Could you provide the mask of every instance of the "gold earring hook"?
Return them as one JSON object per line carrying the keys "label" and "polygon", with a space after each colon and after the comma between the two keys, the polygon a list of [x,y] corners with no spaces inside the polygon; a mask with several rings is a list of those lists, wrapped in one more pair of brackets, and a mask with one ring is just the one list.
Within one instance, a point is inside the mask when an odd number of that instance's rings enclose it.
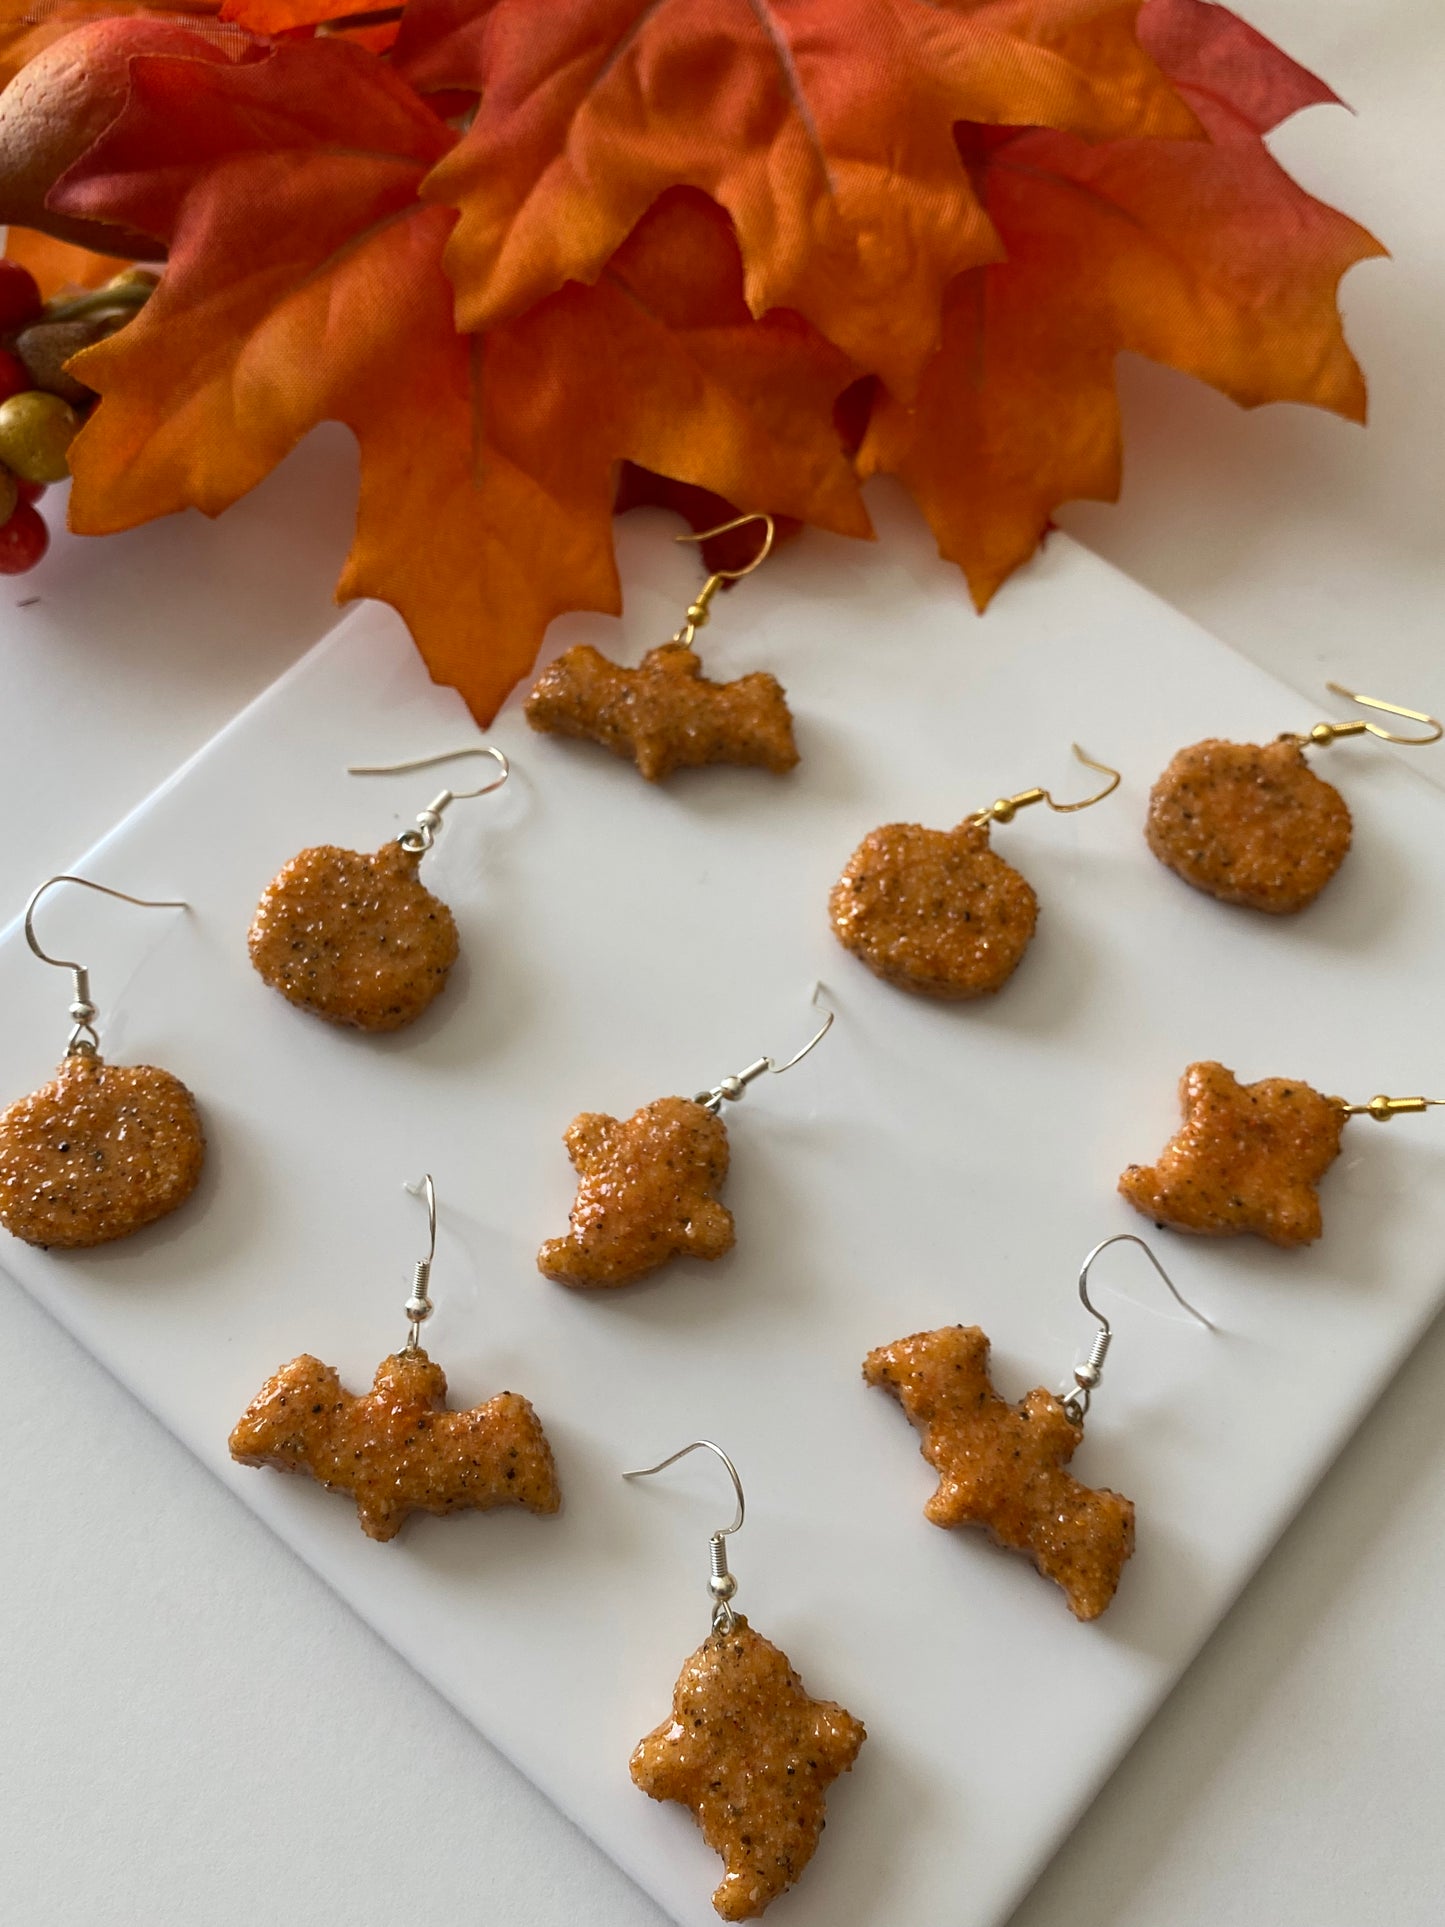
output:
{"label": "gold earring hook", "polygon": [[362,776],[382,775],[426,768],[445,762],[475,756],[489,757],[498,765],[499,774],[489,782],[471,791],[459,792],[444,788],[418,815],[415,828],[404,833],[398,840],[403,848],[420,856],[433,846],[443,813],[452,802],[484,796],[501,787],[510,777],[510,762],[502,750],[490,745],[479,745],[383,765],[347,765],[345,773]]}
{"label": "gold earring hook", "polygon": [[1381,1093],[1363,1104],[1351,1104],[1339,1097],[1330,1100],[1342,1108],[1347,1116],[1368,1116],[1382,1124],[1401,1114],[1417,1114],[1434,1107],[1445,1107],[1445,1099],[1435,1100],[1422,1097],[1391,1098]]}
{"label": "gold earring hook", "polygon": [[721,1461],[731,1480],[736,1499],[736,1513],[731,1523],[710,1534],[710,1569],[708,1589],[714,1603],[712,1622],[714,1631],[730,1631],[735,1620],[730,1602],[737,1591],[737,1580],[729,1569],[725,1541],[726,1537],[740,1530],[745,1520],[745,1501],[742,1483],[733,1461],[719,1445],[709,1440],[695,1440],[651,1467],[622,1473],[626,1480],[645,1478],[666,1469],[694,1451],[701,1450],[711,1452]]}
{"label": "gold earring hook", "polygon": [[67,1046],[67,1054],[94,1054],[100,1043],[94,1025],[96,1009],[91,999],[88,967],[76,961],[59,959],[48,954],[40,945],[34,930],[35,911],[43,896],[59,884],[70,883],[140,907],[190,908],[185,900],[156,900],[144,899],[73,874],[60,874],[50,878],[33,892],[24,911],[24,934],[28,947],[40,961],[50,966],[71,971],[73,975],[73,997],[68,1013],[75,1025]]}
{"label": "gold earring hook", "polygon": [[1431,733],[1421,736],[1404,735],[1363,719],[1316,723],[1304,737],[1287,733],[1285,739],[1326,748],[1338,739],[1368,733],[1381,740],[1401,746],[1427,746],[1439,741],[1445,733],[1445,724],[1431,715],[1350,690],[1338,683],[1330,681],[1325,685],[1331,692],[1355,704],[1426,725]]}
{"label": "gold earring hook", "polygon": [[1088,1360],[1074,1368],[1072,1385],[1058,1395],[1065,1411],[1074,1424],[1081,1424],[1089,1409],[1092,1394],[1101,1380],[1104,1365],[1114,1334],[1110,1322],[1091,1300],[1087,1289],[1090,1268],[1105,1249],[1120,1242],[1129,1242],[1139,1247],[1178,1304],[1195,1320],[1211,1332],[1217,1330],[1214,1323],[1184,1297],[1148,1243],[1136,1234],[1120,1232],[1100,1241],[1085,1257],[1078,1276],[1078,1295],[1084,1307],[1098,1323],[1099,1331],[1093,1342]]}
{"label": "gold earring hook", "polygon": [[1122,779],[1120,772],[1091,758],[1076,743],[1071,746],[1075,757],[1084,765],[1106,775],[1111,779],[1105,787],[1087,798],[1069,803],[1059,803],[1047,789],[1038,786],[1011,797],[1000,798],[968,819],[972,824],[1009,823],[1019,809],[1041,802],[1057,813],[1072,813],[1089,808],[1105,799],[1117,789]]}
{"label": "gold earring hook", "polygon": [[690,648],[697,630],[709,620],[711,600],[724,583],[739,580],[755,571],[770,556],[776,533],[774,518],[765,512],[754,511],[745,513],[706,531],[681,533],[673,538],[679,544],[702,544],[716,537],[756,521],[764,525],[764,540],[756,556],[742,568],[717,570],[710,573],[702,589],[687,610],[685,622],[672,638],[674,643]]}

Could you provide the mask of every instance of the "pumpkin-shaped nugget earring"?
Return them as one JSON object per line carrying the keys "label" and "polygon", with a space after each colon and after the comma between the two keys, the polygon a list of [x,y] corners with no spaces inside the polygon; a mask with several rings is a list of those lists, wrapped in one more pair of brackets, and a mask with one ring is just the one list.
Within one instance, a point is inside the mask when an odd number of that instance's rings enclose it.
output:
{"label": "pumpkin-shaped nugget earring", "polygon": [[643,1277],[677,1255],[716,1260],[732,1248],[735,1238],[732,1214],[716,1197],[729,1169],[728,1132],[720,1114],[724,1103],[741,1101],[749,1084],[765,1073],[782,1074],[801,1062],[826,1035],[835,1018],[831,1010],[813,1037],[784,1064],[765,1056],[693,1098],[665,1097],[643,1107],[625,1121],[606,1114],[580,1114],[563,1136],[579,1180],[567,1235],[545,1241],[538,1254],[538,1269],[558,1283],[589,1289],[621,1286]]}
{"label": "pumpkin-shaped nugget earring", "polygon": [[884,981],[909,992],[946,1000],[966,1000],[996,992],[1015,971],[1035,931],[1038,898],[1024,876],[990,849],[991,825],[1009,823],[1020,809],[1041,802],[1057,813],[1073,813],[1093,806],[1114,792],[1121,774],[1091,759],[1075,744],[1074,755],[1084,764],[1109,776],[1108,786],[1079,802],[1060,804],[1041,786],[998,800],[947,832],[905,822],[886,825],[865,836],[840,876],[830,896],[830,922],[839,941]]}
{"label": "pumpkin-shaped nugget earring", "polygon": [[328,1021],[370,1032],[391,1032],[414,1022],[442,990],[460,947],[452,911],[418,879],[421,862],[434,843],[444,812],[452,802],[488,795],[506,782],[510,771],[506,755],[489,744],[389,765],[350,765],[349,775],[380,775],[423,768],[462,757],[485,756],[497,764],[500,774],[481,787],[461,792],[444,789],[418,815],[415,826],[371,855],[327,845],[305,848],[282,868],[261,896],[248,935],[250,958],[259,975],[292,1003]]}
{"label": "pumpkin-shaped nugget earring", "polygon": [[825,1794],[832,1781],[851,1768],[866,1737],[865,1727],[838,1703],[811,1699],[785,1654],[760,1635],[732,1607],[738,1584],[728,1566],[725,1538],[740,1529],[746,1516],[743,1489],[735,1465],[717,1444],[700,1439],[656,1465],[622,1475],[628,1479],[649,1478],[697,1449],[713,1452],[727,1469],[736,1495],[735,1518],[710,1536],[709,1592],[713,1601],[711,1633],[684,1664],[674,1689],[672,1714],[638,1743],[629,1766],[634,1783],[654,1800],[676,1802],[692,1811],[705,1840],[722,1857],[726,1875],[712,1896],[715,1910],[727,1922],[754,1919],[800,1877],[815,1851],[825,1822]]}
{"label": "pumpkin-shaped nugget earring", "polygon": [[45,892],[66,882],[142,907],[187,909],[182,901],[142,899],[75,875],[49,878],[31,897],[24,915],[25,940],[40,962],[73,972],[72,1032],[56,1079],[0,1114],[0,1224],[23,1241],[40,1247],[90,1247],[121,1238],[171,1213],[191,1195],[200,1179],[206,1142],[193,1096],[170,1072],[147,1065],[113,1065],[101,1058],[87,967],[48,955],[36,939],[33,916]]}
{"label": "pumpkin-shaped nugget earring", "polygon": [[920,1333],[871,1352],[863,1364],[864,1380],[892,1392],[923,1437],[920,1451],[939,1474],[939,1484],[923,1511],[935,1526],[981,1526],[998,1545],[1027,1555],[1041,1574],[1061,1587],[1073,1616],[1084,1622],[1098,1617],[1114,1598],[1123,1566],[1134,1550],[1134,1505],[1116,1492],[1084,1486],[1066,1469],[1082,1441],[1092,1393],[1098,1386],[1114,1332],[1092,1302],[1086,1289],[1090,1267],[1104,1249],[1123,1240],[1140,1246],[1178,1303],[1210,1331],[1213,1324],[1185,1300],[1146,1243],[1131,1234],[1115,1234],[1087,1255],[1079,1273],[1078,1296],[1100,1327],[1088,1360],[1074,1369],[1072,1384],[1056,1395],[1040,1386],[1012,1405],[997,1394],[989,1378],[989,1339],[978,1327],[956,1326]]}
{"label": "pumpkin-shaped nugget earring", "polygon": [[1349,702],[1428,725],[1429,735],[1405,736],[1364,720],[1316,723],[1306,734],[1286,733],[1264,746],[1207,739],[1180,751],[1152,787],[1145,837],[1155,856],[1191,886],[1223,901],[1279,915],[1297,912],[1313,902],[1338,870],[1352,843],[1352,816],[1341,794],[1306,765],[1305,752],[1364,732],[1396,745],[1425,746],[1441,739],[1442,723],[1428,715],[1350,691],[1331,681],[1326,687]]}
{"label": "pumpkin-shaped nugget earring", "polygon": [[782,774],[798,763],[791,717],[781,684],[768,672],[754,672],[727,684],[701,677],[701,659],[692,647],[698,629],[708,622],[713,595],[725,584],[751,574],[771,553],[775,527],[771,516],[753,512],[701,533],[677,535],[675,541],[702,543],[754,522],[762,524],[764,539],[757,555],[744,567],[712,571],[672,640],[648,653],[638,668],[621,667],[587,644],[569,648],[546,668],[527,698],[524,713],[533,730],[591,741],[634,763],[648,781],[660,781],[682,768],[727,764],[760,767]]}
{"label": "pumpkin-shaped nugget earring", "polygon": [[1178,1091],[1185,1121],[1153,1165],[1130,1165],[1119,1178],[1118,1191],[1155,1225],[1204,1236],[1256,1235],[1281,1248],[1304,1245],[1319,1239],[1323,1228],[1318,1184],[1338,1156],[1344,1127],[1352,1117],[1367,1116],[1379,1122],[1445,1104],[1445,1099],[1375,1097],[1360,1105],[1322,1095],[1298,1079],[1270,1078],[1243,1086],[1222,1063],[1200,1062],[1188,1066]]}
{"label": "pumpkin-shaped nugget earring", "polygon": [[550,1444],[528,1399],[508,1390],[467,1411],[446,1407],[447,1377],[419,1345],[420,1326],[433,1312],[428,1286],[436,1247],[436,1199],[431,1176],[415,1188],[425,1194],[429,1224],[429,1254],[417,1264],[405,1310],[410,1329],[404,1347],[380,1363],[370,1393],[355,1396],[344,1389],[336,1371],[309,1354],[296,1357],[264,1384],[229,1437],[230,1454],[239,1464],[307,1474],[326,1488],[354,1498],[361,1528],[373,1541],[390,1541],[414,1510],[439,1515],[516,1504],[538,1514],[556,1514],[562,1500]]}

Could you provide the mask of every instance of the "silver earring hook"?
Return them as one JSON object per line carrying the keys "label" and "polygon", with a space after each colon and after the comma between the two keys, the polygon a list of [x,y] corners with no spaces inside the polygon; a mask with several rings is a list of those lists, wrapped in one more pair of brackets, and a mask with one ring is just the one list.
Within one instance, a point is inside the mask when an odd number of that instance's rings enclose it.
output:
{"label": "silver earring hook", "polygon": [[510,774],[510,762],[501,750],[490,745],[479,745],[383,765],[348,765],[346,773],[361,776],[393,774],[430,767],[445,762],[473,756],[486,756],[497,764],[500,772],[493,780],[473,790],[460,792],[445,788],[418,815],[415,828],[404,833],[399,840],[403,848],[418,855],[423,854],[433,846],[443,813],[452,802],[480,797],[495,791],[507,781]]}
{"label": "silver earring hook", "polygon": [[630,1480],[648,1477],[667,1469],[692,1452],[702,1450],[713,1453],[722,1463],[731,1479],[736,1499],[736,1513],[731,1523],[714,1531],[710,1536],[710,1569],[708,1589],[714,1603],[712,1621],[714,1632],[732,1631],[735,1616],[730,1603],[736,1593],[737,1582],[728,1565],[725,1538],[742,1528],[745,1517],[745,1499],[741,1480],[733,1461],[721,1447],[709,1440],[696,1440],[651,1467],[622,1473],[625,1479]]}
{"label": "silver earring hook", "polygon": [[[781,1075],[800,1063],[821,1041],[834,1024],[836,1013],[828,1008],[823,1023],[807,1042],[791,1057],[781,1064],[768,1056],[761,1057],[738,1073],[723,1079],[711,1089],[695,1094],[693,1101],[714,1115],[719,1113],[725,1101],[741,1101],[748,1085],[764,1074]],[[810,1000],[813,1005],[818,1006],[824,990],[821,982],[815,980]]]}
{"label": "silver earring hook", "polygon": [[1133,1233],[1119,1233],[1102,1240],[1085,1257],[1078,1278],[1078,1292],[1082,1304],[1100,1326],[1088,1359],[1074,1368],[1072,1387],[1065,1387],[1059,1396],[1066,1414],[1074,1424],[1082,1424],[1089,1408],[1093,1391],[1097,1388],[1114,1334],[1108,1319],[1095,1305],[1088,1294],[1088,1276],[1093,1263],[1106,1248],[1121,1242],[1130,1242],[1141,1249],[1174,1298],[1189,1315],[1211,1332],[1218,1328],[1183,1296],[1147,1242]]}
{"label": "silver earring hook", "polygon": [[434,1306],[429,1295],[430,1273],[435,1258],[437,1229],[435,1185],[431,1174],[427,1173],[417,1183],[408,1183],[403,1187],[413,1196],[424,1197],[428,1213],[429,1247],[425,1258],[416,1263],[410,1296],[404,1307],[410,1326],[404,1352],[411,1354],[420,1350],[420,1327],[433,1314]]}
{"label": "silver earring hook", "polygon": [[165,907],[186,909],[190,906],[183,900],[156,900],[144,899],[73,874],[60,874],[50,878],[33,892],[24,912],[24,935],[30,950],[42,962],[50,966],[71,971],[73,975],[73,997],[68,1013],[74,1025],[67,1047],[67,1054],[95,1054],[100,1043],[93,1023],[98,1012],[91,999],[88,967],[76,961],[54,958],[41,947],[34,930],[35,910],[46,892],[61,884],[70,883],[140,907]]}

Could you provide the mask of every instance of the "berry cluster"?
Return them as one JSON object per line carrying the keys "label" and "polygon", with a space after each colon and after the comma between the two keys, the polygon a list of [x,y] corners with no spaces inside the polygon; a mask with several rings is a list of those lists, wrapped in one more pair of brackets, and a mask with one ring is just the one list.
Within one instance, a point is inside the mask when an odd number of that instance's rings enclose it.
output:
{"label": "berry cluster", "polygon": [[47,525],[35,506],[47,485],[67,478],[69,446],[95,396],[64,367],[73,355],[126,323],[154,287],[154,276],[144,270],[126,270],[100,290],[46,304],[31,273],[16,262],[0,258],[0,574],[20,574],[36,566],[50,543]]}

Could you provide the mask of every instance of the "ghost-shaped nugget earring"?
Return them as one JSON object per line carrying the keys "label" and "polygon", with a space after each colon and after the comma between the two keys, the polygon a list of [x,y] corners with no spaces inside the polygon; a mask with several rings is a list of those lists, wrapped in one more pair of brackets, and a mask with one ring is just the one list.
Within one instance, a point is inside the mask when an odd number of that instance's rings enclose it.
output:
{"label": "ghost-shaped nugget earring", "polygon": [[436,1248],[436,1203],[434,1182],[428,1174],[415,1189],[426,1197],[429,1228],[429,1254],[417,1264],[405,1310],[410,1329],[404,1347],[380,1362],[369,1394],[353,1395],[344,1388],[335,1369],[306,1353],[292,1360],[262,1386],[229,1437],[230,1455],[241,1464],[304,1474],[354,1500],[361,1528],[373,1541],[390,1541],[414,1510],[439,1515],[517,1504],[537,1514],[556,1514],[562,1498],[549,1442],[531,1403],[508,1390],[467,1411],[446,1406],[447,1376],[419,1345],[420,1326],[433,1314],[428,1285]]}
{"label": "ghost-shaped nugget earring", "polygon": [[371,1032],[395,1031],[416,1020],[442,990],[460,947],[452,911],[420,882],[419,869],[441,826],[443,813],[453,802],[488,795],[507,781],[511,768],[502,750],[483,745],[393,764],[349,766],[349,775],[378,775],[419,769],[463,757],[484,756],[496,763],[500,774],[479,788],[460,792],[444,789],[418,815],[415,826],[371,855],[327,845],[307,847],[285,864],[261,896],[248,935],[249,956],[260,977],[294,1004],[332,1023]]}
{"label": "ghost-shaped nugget earring", "polygon": [[1129,1165],[1118,1180],[1118,1192],[1155,1224],[1202,1236],[1230,1236],[1252,1233],[1279,1247],[1296,1247],[1316,1241],[1324,1230],[1318,1185],[1339,1154],[1343,1132],[1350,1118],[1367,1116],[1380,1123],[1445,1105],[1445,1099],[1377,1096],[1360,1105],[1322,1094],[1299,1079],[1267,1078],[1245,1086],[1221,1063],[1205,1061],[1189,1065],[1178,1087],[1184,1122],[1153,1165]]}
{"label": "ghost-shaped nugget earring", "polygon": [[1056,813],[1072,813],[1092,807],[1113,793],[1121,781],[1120,773],[1090,759],[1075,743],[1074,756],[1111,779],[1104,789],[1078,802],[1061,804],[1039,786],[996,801],[948,832],[908,823],[890,823],[871,832],[853,853],[830,894],[830,920],[837,939],[879,977],[900,989],[943,1000],[968,1000],[998,991],[1014,972],[1035,932],[1038,901],[1026,878],[990,848],[991,825],[1010,823],[1020,809],[1042,802]]}
{"label": "ghost-shaped nugget earring", "polygon": [[735,1240],[733,1216],[716,1196],[729,1169],[728,1133],[720,1113],[725,1102],[740,1102],[750,1084],[765,1073],[782,1074],[801,1062],[826,1035],[835,1018],[832,1011],[802,1049],[781,1065],[765,1056],[692,1098],[665,1097],[643,1107],[626,1120],[599,1113],[579,1114],[563,1136],[579,1179],[567,1235],[545,1241],[538,1254],[538,1268],[553,1281],[584,1289],[616,1287],[636,1281],[678,1255],[715,1260],[731,1249]]}
{"label": "ghost-shaped nugget earring", "polygon": [[757,671],[725,684],[701,676],[701,660],[693,647],[697,631],[709,621],[711,600],[722,586],[751,574],[771,553],[775,531],[772,516],[754,511],[705,531],[676,536],[678,543],[703,543],[755,522],[763,525],[763,544],[744,567],[714,569],[688,610],[683,624],[668,642],[650,651],[636,669],[620,666],[587,644],[569,648],[544,670],[526,700],[524,713],[533,730],[591,741],[634,763],[647,781],[661,781],[680,769],[715,764],[753,766],[783,774],[798,762],[790,713],[782,687],[773,674]]}
{"label": "ghost-shaped nugget earring", "polygon": [[1306,734],[1286,733],[1265,746],[1207,739],[1178,752],[1151,789],[1145,837],[1155,857],[1192,887],[1221,900],[1277,915],[1295,913],[1314,901],[1335,874],[1350,849],[1353,825],[1342,794],[1308,767],[1304,751],[1365,733],[1399,746],[1425,746],[1441,740],[1442,724],[1428,715],[1354,692],[1330,681],[1330,692],[1356,704],[1427,725],[1429,735],[1404,736],[1365,720],[1316,723]]}
{"label": "ghost-shaped nugget earring", "polygon": [[1135,1508],[1117,1492],[1083,1486],[1067,1468],[1084,1437],[1084,1422],[1113,1338],[1112,1327],[1088,1297],[1089,1269],[1102,1251],[1119,1241],[1139,1245],[1180,1306],[1211,1331],[1211,1322],[1186,1301],[1145,1241],[1131,1234],[1116,1234],[1097,1245],[1084,1260],[1078,1279],[1079,1298],[1100,1327],[1087,1361],[1075,1367],[1072,1384],[1055,1394],[1039,1386],[1011,1405],[994,1390],[989,1373],[990,1341],[979,1327],[955,1326],[919,1333],[872,1351],[863,1363],[864,1381],[891,1391],[922,1436],[921,1453],[940,1475],[937,1489],[924,1508],[924,1517],[937,1526],[981,1526],[998,1545],[1027,1555],[1041,1575],[1060,1586],[1076,1619],[1096,1619],[1110,1604],[1134,1545]]}
{"label": "ghost-shaped nugget earring", "polygon": [[838,1703],[812,1699],[784,1653],[756,1632],[732,1605],[738,1585],[729,1567],[725,1540],[745,1523],[745,1501],[740,1477],[729,1455],[713,1442],[699,1439],[650,1468],[623,1474],[626,1479],[650,1478],[696,1450],[710,1451],[723,1463],[733,1484],[737,1507],[731,1524],[711,1534],[708,1590],[713,1603],[710,1635],[685,1663],[675,1685],[671,1715],[637,1744],[629,1766],[634,1784],[656,1801],[673,1801],[691,1810],[708,1843],[723,1859],[725,1876],[713,1895],[714,1909],[727,1922],[753,1919],[800,1877],[816,1849],[825,1821],[825,1793],[833,1780],[851,1768],[866,1737],[865,1727]]}
{"label": "ghost-shaped nugget earring", "polygon": [[121,1238],[173,1212],[193,1193],[206,1156],[204,1134],[193,1095],[174,1075],[151,1065],[110,1065],[100,1055],[87,967],[51,956],[39,945],[34,928],[35,909],[47,891],[66,882],[141,907],[186,909],[184,901],[143,899],[72,874],[50,878],[32,894],[23,917],[27,946],[42,963],[72,972],[74,995],[68,1011],[73,1026],[57,1078],[0,1114],[0,1224],[21,1240],[40,1247],[90,1247]]}

